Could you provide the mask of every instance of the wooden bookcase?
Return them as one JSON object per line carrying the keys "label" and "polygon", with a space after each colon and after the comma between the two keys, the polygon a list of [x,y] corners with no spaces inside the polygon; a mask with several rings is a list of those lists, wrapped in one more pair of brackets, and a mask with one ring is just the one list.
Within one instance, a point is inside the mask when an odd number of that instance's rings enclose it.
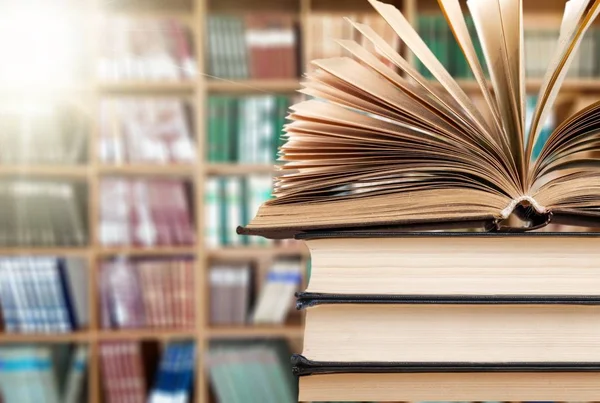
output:
{"label": "wooden bookcase", "polygon": [[[90,136],[87,164],[78,166],[0,166],[0,177],[19,176],[53,178],[87,183],[88,199],[89,246],[80,248],[0,248],[0,255],[42,255],[77,256],[87,260],[90,271],[90,329],[62,335],[42,335],[0,334],[0,343],[34,342],[47,343],[77,342],[90,344],[89,379],[89,403],[102,402],[99,366],[98,343],[107,340],[155,340],[160,342],[175,339],[192,339],[197,342],[198,354],[195,384],[195,402],[212,402],[207,371],[203,362],[210,341],[218,339],[288,338],[295,351],[300,351],[303,332],[302,320],[283,326],[212,327],[208,324],[209,288],[207,274],[211,260],[246,260],[256,262],[258,268],[265,268],[272,257],[284,255],[298,255],[308,260],[307,250],[303,246],[285,247],[249,247],[206,249],[204,242],[204,179],[212,175],[237,175],[274,172],[271,166],[261,165],[212,164],[205,160],[205,101],[207,96],[214,93],[291,93],[299,87],[298,80],[249,80],[241,82],[214,79],[203,75],[206,63],[204,46],[206,18],[212,12],[236,12],[264,10],[283,10],[293,13],[299,22],[301,35],[301,54],[305,61],[313,40],[308,29],[308,19],[311,13],[331,13],[341,17],[349,13],[371,10],[366,0],[163,0],[163,6],[147,9],[126,5],[132,2],[116,2],[97,0],[87,0],[88,4],[79,10],[88,21],[89,57],[95,62],[95,43],[101,33],[97,31],[97,18],[102,15],[121,14],[134,18],[159,17],[178,18],[193,31],[195,51],[200,73],[195,80],[180,82],[129,82],[107,83],[91,81],[72,89],[88,105],[93,129]],[[195,329],[186,330],[105,330],[100,328],[97,283],[98,264],[101,260],[115,255],[144,256],[168,256],[191,255],[196,257],[195,279],[197,304]],[[176,94],[194,101],[196,138],[198,161],[194,166],[107,166],[100,163],[97,156],[98,100],[106,94],[142,95]],[[97,238],[98,220],[99,181],[105,175],[154,177],[164,176],[185,178],[193,184],[195,201],[197,240],[196,246],[143,249],[133,248],[107,248],[100,245]],[[527,0],[526,17],[530,20],[559,21],[564,1],[552,0]],[[433,0],[392,0],[415,25],[417,13],[437,11],[437,2]],[[577,93],[600,93],[600,80],[596,79],[567,80],[562,88]],[[462,81],[462,87],[467,91],[477,90],[476,82]],[[538,90],[541,80],[532,80],[527,83],[528,90]],[[412,61],[412,55],[404,49],[404,56]]]}

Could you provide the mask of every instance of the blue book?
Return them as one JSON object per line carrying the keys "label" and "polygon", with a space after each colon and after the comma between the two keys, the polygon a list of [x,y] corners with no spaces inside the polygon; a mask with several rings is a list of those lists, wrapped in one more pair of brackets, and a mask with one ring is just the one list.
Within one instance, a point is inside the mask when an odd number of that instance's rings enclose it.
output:
{"label": "blue book", "polygon": [[162,403],[171,401],[175,391],[175,385],[174,385],[178,355],[178,345],[174,343],[169,343],[166,347],[163,354],[155,380],[155,382],[149,397],[148,403]]}
{"label": "blue book", "polygon": [[174,402],[180,403],[184,403],[188,402],[191,394],[191,389],[193,382],[196,357],[196,348],[194,342],[181,342],[179,348],[175,385]]}
{"label": "blue book", "polygon": [[160,363],[153,388],[147,403],[184,403],[189,401],[193,377],[195,362],[195,346],[193,342],[172,342],[166,347]]}

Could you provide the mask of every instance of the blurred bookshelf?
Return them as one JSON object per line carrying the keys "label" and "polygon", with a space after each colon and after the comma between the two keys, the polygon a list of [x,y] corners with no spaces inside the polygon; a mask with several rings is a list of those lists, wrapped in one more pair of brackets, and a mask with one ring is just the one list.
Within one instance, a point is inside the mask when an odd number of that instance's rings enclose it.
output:
{"label": "blurred bookshelf", "polygon": [[[294,280],[284,296],[291,302],[294,289],[301,289],[307,284],[308,250],[298,242],[262,242],[233,236],[234,227],[246,220],[266,197],[264,186],[277,171],[273,165],[287,106],[295,101],[302,72],[309,68],[308,58],[343,55],[330,38],[360,38],[343,25],[343,15],[372,25],[385,38],[393,42],[393,35],[377,19],[366,0],[131,0],[109,1],[90,0],[82,12],[89,23],[81,34],[93,44],[81,56],[99,63],[89,67],[85,85],[64,85],[59,82],[39,89],[25,88],[24,93],[69,93],[85,116],[84,139],[78,131],[78,148],[41,162],[27,154],[21,161],[4,158],[0,149],[0,190],[24,182],[69,184],[57,192],[70,194],[63,202],[77,204],[82,218],[75,229],[86,234],[82,244],[58,244],[50,230],[45,244],[28,236],[0,244],[0,271],[4,259],[52,257],[81,260],[85,273],[86,325],[63,332],[7,332],[0,332],[0,345],[30,344],[51,345],[74,344],[87,346],[86,402],[109,402],[110,391],[106,387],[107,356],[122,350],[142,360],[149,358],[154,372],[135,375],[146,378],[146,390],[151,387],[162,354],[144,351],[168,351],[171,344],[182,351],[189,347],[174,342],[193,341],[195,346],[195,369],[191,395],[194,402],[219,402],[211,373],[222,357],[232,354],[244,361],[253,356],[269,357],[280,345],[242,346],[244,340],[284,341],[296,351],[303,337],[303,316],[290,305],[279,313],[258,312],[258,306],[280,305],[287,300],[267,289],[281,271]],[[103,314],[102,268],[108,261],[133,265],[161,262],[166,264],[186,258],[192,268],[187,306],[193,313],[190,325],[180,328],[168,324],[135,326],[123,318],[106,320]],[[582,58],[578,66],[590,70],[567,78],[561,92],[566,93],[562,114],[600,94],[600,70]],[[564,0],[533,0],[526,3],[525,20],[537,31],[559,27]],[[436,0],[391,0],[416,28],[424,16],[439,18]],[[216,305],[225,306],[230,289],[244,290],[244,301],[236,301],[230,313],[210,311]],[[183,203],[179,207],[154,205],[157,195],[170,200],[176,192]],[[457,81],[469,95],[479,90],[474,80],[462,77]],[[139,225],[140,220],[164,229],[137,231],[127,225]],[[531,78],[526,85],[528,91],[539,91],[542,78]],[[398,43],[398,51],[417,68],[412,53]],[[0,89],[0,101],[20,91],[10,87]],[[444,32],[442,39],[431,37],[435,50],[449,38]],[[188,234],[182,236],[177,225],[183,214]],[[140,143],[143,133],[152,133],[152,138]],[[136,51],[137,59],[127,56],[127,49]],[[167,289],[161,297],[179,292],[175,289]],[[278,61],[271,66],[261,63],[262,59]],[[122,302],[144,305],[144,295],[137,301]],[[589,47],[600,53],[600,39],[597,43]],[[119,29],[107,29],[115,18]],[[144,288],[142,274],[140,284],[130,283],[132,287]],[[0,228],[9,217],[0,216]],[[42,154],[55,155],[42,146]],[[39,124],[48,125],[45,114]],[[131,223],[126,213],[137,217]]]}

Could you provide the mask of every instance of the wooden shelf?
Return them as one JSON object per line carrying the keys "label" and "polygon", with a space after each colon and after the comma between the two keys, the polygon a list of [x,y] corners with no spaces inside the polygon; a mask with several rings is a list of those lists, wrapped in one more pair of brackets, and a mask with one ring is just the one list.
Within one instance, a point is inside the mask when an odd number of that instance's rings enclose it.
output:
{"label": "wooden shelf", "polygon": [[22,176],[45,177],[75,180],[85,180],[89,177],[90,171],[89,166],[85,165],[74,165],[70,166],[58,165],[0,165],[0,176],[13,176],[18,177]]}
{"label": "wooden shelf", "polygon": [[12,333],[0,333],[0,343],[28,343],[32,342],[55,343],[72,343],[89,342],[92,337],[90,331],[75,331],[77,332],[50,334],[42,334],[38,333],[34,334]]}
{"label": "wooden shelf", "polygon": [[146,9],[135,8],[131,7],[132,8],[114,9],[109,9],[103,12],[105,16],[112,17],[114,16],[119,17],[131,17],[137,20],[144,19],[171,19],[179,21],[187,25],[189,29],[193,29],[193,17],[190,12],[184,9],[173,10],[164,8]]}
{"label": "wooden shelf", "polygon": [[103,165],[98,168],[98,172],[103,175],[134,176],[164,176],[187,177],[193,176],[198,169],[196,166],[192,165],[122,165],[117,166]]}
{"label": "wooden shelf", "polygon": [[303,337],[304,330],[302,326],[298,325],[294,325],[292,326],[256,326],[234,327],[225,327],[221,328],[217,327],[210,328],[206,331],[209,339],[232,339],[255,338],[299,338]]}
{"label": "wooden shelf", "polygon": [[62,247],[58,246],[54,247],[17,246],[13,247],[0,247],[0,256],[22,255],[33,256],[60,256],[83,257],[87,257],[90,253],[90,249],[86,247]]}
{"label": "wooden shelf", "polygon": [[130,340],[138,341],[147,340],[165,340],[194,339],[197,337],[195,332],[193,330],[185,329],[180,330],[174,329],[167,330],[163,329],[129,329],[125,330],[102,330],[97,333],[98,340],[103,341]]}
{"label": "wooden shelf", "polygon": [[102,247],[96,248],[96,255],[102,257],[110,257],[122,255],[133,256],[147,256],[152,257],[171,256],[194,255],[196,254],[196,248],[193,246],[175,246],[171,247],[150,247],[146,248],[140,247]]}
{"label": "wooden shelf", "polygon": [[207,91],[216,92],[239,93],[252,92],[293,92],[300,88],[299,79],[267,80],[228,80],[212,79],[208,78],[206,82]]}
{"label": "wooden shelf", "polygon": [[191,81],[162,82],[158,81],[156,82],[150,81],[144,82],[137,81],[125,82],[102,82],[97,85],[99,91],[109,93],[193,93],[195,88],[195,82]]}
{"label": "wooden shelf", "polygon": [[276,168],[272,164],[247,164],[239,163],[241,164],[231,163],[210,163],[205,165],[205,173],[209,175],[243,175],[276,173]]}
{"label": "wooden shelf", "polygon": [[308,249],[303,244],[299,244],[296,246],[251,246],[229,247],[225,247],[213,249],[209,249],[205,252],[207,256],[214,259],[243,259],[264,258],[268,258],[276,256],[293,256],[295,255],[308,256]]}

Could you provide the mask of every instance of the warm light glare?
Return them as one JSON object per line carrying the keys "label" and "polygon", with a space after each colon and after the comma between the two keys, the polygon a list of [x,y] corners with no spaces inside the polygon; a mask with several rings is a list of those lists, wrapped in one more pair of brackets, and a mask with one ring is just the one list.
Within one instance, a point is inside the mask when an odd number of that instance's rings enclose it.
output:
{"label": "warm light glare", "polygon": [[30,9],[21,9],[9,11],[3,10],[0,16],[0,52],[2,59],[0,66],[0,87],[12,89],[23,89],[45,87],[54,87],[72,82],[76,49],[76,39],[78,35],[74,25],[74,19],[64,10],[54,8],[48,9],[37,6]]}

